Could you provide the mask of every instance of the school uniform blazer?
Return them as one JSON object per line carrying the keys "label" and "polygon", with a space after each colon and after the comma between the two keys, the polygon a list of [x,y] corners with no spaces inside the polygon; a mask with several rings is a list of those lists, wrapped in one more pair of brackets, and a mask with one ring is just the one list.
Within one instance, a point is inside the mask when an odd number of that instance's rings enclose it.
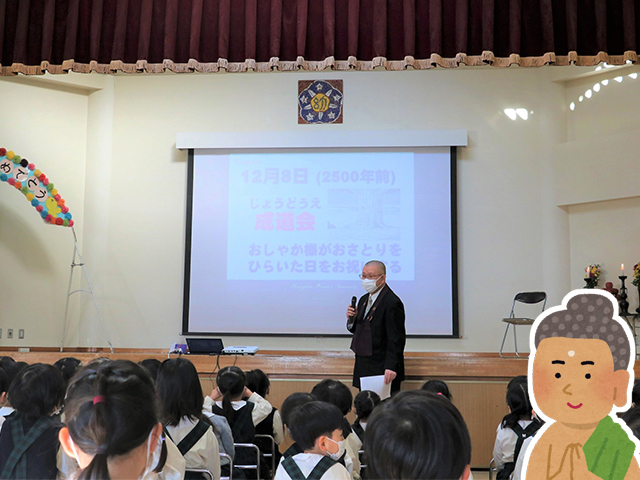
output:
{"label": "school uniform blazer", "polygon": [[[385,284],[378,297],[376,309],[370,322],[372,346],[372,356],[366,356],[356,355],[353,379],[353,386],[360,389],[360,377],[379,375],[383,375],[386,369],[394,371],[397,375],[392,384],[392,391],[399,390],[400,382],[404,380],[404,358],[403,354],[406,341],[405,318],[404,305],[398,296]],[[360,298],[357,307],[357,314],[353,325],[348,328],[350,332],[355,334],[359,326],[365,322],[364,314],[369,297],[368,293]]]}

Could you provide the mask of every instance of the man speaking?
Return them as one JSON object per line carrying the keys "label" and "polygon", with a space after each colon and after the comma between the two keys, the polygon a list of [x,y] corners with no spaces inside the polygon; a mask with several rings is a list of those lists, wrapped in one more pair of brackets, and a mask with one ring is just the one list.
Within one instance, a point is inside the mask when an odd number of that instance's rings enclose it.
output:
{"label": "man speaking", "polygon": [[404,359],[403,354],[406,338],[404,305],[386,283],[386,268],[383,262],[372,260],[365,264],[360,277],[367,294],[361,297],[356,308],[349,306],[347,310],[347,329],[354,334],[351,344],[351,350],[356,354],[353,379],[353,386],[360,389],[360,377],[384,375],[386,384],[391,383],[391,392],[400,391],[400,385],[404,378]]}

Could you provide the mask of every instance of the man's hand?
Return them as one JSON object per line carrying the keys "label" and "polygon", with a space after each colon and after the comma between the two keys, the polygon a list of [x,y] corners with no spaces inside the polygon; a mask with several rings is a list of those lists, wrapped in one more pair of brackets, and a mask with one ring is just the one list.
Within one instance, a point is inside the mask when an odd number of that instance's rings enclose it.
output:
{"label": "man's hand", "polygon": [[349,306],[346,313],[348,319],[355,316],[357,312],[357,309],[350,306]]}
{"label": "man's hand", "polygon": [[397,374],[397,373],[391,370],[387,369],[386,368],[384,375],[385,377],[384,382],[385,384],[389,384],[396,378]]}

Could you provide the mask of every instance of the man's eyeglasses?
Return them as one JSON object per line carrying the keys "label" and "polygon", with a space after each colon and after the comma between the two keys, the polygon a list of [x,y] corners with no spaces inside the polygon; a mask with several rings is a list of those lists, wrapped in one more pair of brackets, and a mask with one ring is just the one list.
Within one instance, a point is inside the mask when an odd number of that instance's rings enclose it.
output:
{"label": "man's eyeglasses", "polygon": [[372,280],[377,279],[384,275],[385,274],[381,274],[376,276],[368,276],[370,277],[361,274],[359,275],[358,275],[360,279],[365,280],[363,279]]}

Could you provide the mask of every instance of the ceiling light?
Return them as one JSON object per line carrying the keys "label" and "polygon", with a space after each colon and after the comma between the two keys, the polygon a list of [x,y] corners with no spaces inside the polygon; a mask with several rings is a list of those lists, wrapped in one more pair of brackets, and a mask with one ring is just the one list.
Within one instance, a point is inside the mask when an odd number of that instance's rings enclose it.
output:
{"label": "ceiling light", "polygon": [[529,114],[527,110],[523,108],[517,108],[516,111],[517,115],[524,120],[527,120],[529,116]]}
{"label": "ceiling light", "polygon": [[604,79],[606,80],[602,80],[601,84],[604,86],[608,85],[609,81],[608,79]]}
{"label": "ceiling light", "polygon": [[570,110],[573,110],[571,111],[575,110],[575,103],[573,102],[571,102],[570,106]]}
{"label": "ceiling light", "polygon": [[591,98],[592,96],[592,90],[590,89],[585,92],[586,99],[587,98]]}
{"label": "ceiling light", "polygon": [[581,95],[579,98],[579,102],[582,102],[584,100],[584,96]]}
{"label": "ceiling light", "polygon": [[619,77],[615,77],[614,80],[620,83],[623,81],[623,77],[621,76],[617,76]]}
{"label": "ceiling light", "polygon": [[593,89],[595,92],[599,92],[600,90],[600,84],[598,83],[594,85]]}
{"label": "ceiling light", "polygon": [[638,77],[638,73],[631,73],[633,74],[629,74],[628,76],[633,79],[637,79]]}
{"label": "ceiling light", "polygon": [[517,116],[515,109],[509,108],[507,109],[505,109],[504,112],[511,120],[516,120]]}

